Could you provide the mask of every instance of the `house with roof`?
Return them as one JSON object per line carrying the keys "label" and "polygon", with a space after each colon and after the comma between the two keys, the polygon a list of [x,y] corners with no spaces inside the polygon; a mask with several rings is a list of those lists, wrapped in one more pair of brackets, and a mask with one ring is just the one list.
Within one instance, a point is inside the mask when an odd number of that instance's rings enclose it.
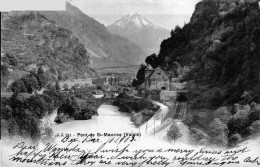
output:
{"label": "house with roof", "polygon": [[144,85],[146,93],[147,92],[149,92],[153,90],[169,90],[170,86],[170,79],[166,73],[159,67],[158,67],[154,69],[147,68],[145,71],[145,80]]}
{"label": "house with roof", "polygon": [[170,101],[175,101],[179,93],[179,90],[183,89],[183,87],[180,87],[184,84],[181,84],[179,78],[177,78],[169,72],[167,73],[164,71],[159,67],[152,69],[152,68],[148,66],[145,71],[145,80],[144,84],[145,92],[146,95],[150,93],[150,92],[154,90],[158,90],[161,92],[157,95],[159,95],[160,100],[165,101],[172,102]]}

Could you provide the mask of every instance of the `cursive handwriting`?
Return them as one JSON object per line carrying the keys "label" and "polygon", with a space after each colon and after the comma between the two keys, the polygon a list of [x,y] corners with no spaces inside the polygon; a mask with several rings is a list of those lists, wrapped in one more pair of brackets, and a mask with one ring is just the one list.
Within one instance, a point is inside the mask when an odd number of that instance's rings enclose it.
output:
{"label": "cursive handwriting", "polygon": [[229,166],[242,164],[245,166],[260,166],[260,161],[259,157],[250,156],[250,151],[247,147],[236,149],[223,150],[219,149],[195,148],[191,149],[183,148],[173,145],[171,147],[163,148],[151,148],[143,147],[139,148],[135,145],[138,135],[115,135],[111,137],[93,134],[79,134],[75,136],[68,134],[59,136],[60,141],[56,144],[46,143],[42,148],[22,142],[18,143],[12,147],[14,154],[10,155],[9,161],[20,163],[35,164],[51,166],[75,166],[79,165],[90,166],[131,166],[135,167],[156,166],[166,167],[171,165],[182,166]]}

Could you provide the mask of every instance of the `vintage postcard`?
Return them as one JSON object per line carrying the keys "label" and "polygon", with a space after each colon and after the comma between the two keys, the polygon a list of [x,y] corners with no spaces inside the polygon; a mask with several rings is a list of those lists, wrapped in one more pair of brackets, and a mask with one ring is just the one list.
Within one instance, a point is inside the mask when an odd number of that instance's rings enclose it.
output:
{"label": "vintage postcard", "polygon": [[1,20],[1,146],[0,156],[1,167],[78,166],[109,167],[255,167],[260,165],[260,0],[0,0]]}

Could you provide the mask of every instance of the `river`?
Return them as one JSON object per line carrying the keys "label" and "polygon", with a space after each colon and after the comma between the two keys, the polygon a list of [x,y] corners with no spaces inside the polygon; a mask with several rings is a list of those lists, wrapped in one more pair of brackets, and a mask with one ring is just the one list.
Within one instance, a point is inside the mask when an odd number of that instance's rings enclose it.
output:
{"label": "river", "polygon": [[133,132],[137,132],[138,129],[135,128],[130,119],[130,115],[129,114],[118,111],[118,107],[112,105],[104,104],[98,108],[98,112],[99,116],[95,116],[90,119],[91,120],[74,121],[58,124],[53,125],[52,130],[53,128],[54,133],[76,133],[74,132],[81,133],[116,133]]}

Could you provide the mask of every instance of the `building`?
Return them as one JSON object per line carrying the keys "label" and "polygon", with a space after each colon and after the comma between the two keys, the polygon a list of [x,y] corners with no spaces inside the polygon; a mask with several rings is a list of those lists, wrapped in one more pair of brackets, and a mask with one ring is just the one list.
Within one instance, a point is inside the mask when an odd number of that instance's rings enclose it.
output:
{"label": "building", "polygon": [[167,102],[171,102],[176,101],[179,95],[179,93],[183,91],[182,89],[184,89],[185,83],[180,83],[180,82],[179,78],[176,78],[169,74],[169,72],[167,76],[167,73],[160,68],[158,67],[154,69],[151,69],[149,66],[145,71],[145,81],[144,83],[145,95],[151,94],[154,95],[154,93],[150,93],[154,90],[157,90],[161,92],[157,94],[161,101]]}
{"label": "building", "polygon": [[171,91],[161,90],[160,95],[160,100],[163,101],[168,101],[166,102],[170,101],[171,102],[176,101],[177,97],[177,91]]}
{"label": "building", "polygon": [[166,74],[161,68],[158,67],[154,69],[147,68],[145,71],[145,80],[144,85],[146,93],[147,92],[149,92],[153,90],[169,90],[170,86],[170,79]]}

